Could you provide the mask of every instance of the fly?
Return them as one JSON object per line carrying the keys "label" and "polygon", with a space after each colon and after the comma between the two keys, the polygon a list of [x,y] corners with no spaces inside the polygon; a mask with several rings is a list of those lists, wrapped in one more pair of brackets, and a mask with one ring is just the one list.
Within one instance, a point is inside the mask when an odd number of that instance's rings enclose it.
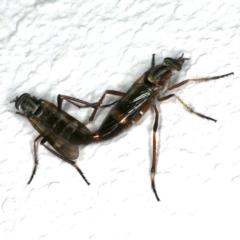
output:
{"label": "fly", "polygon": [[[34,167],[30,178],[27,184],[30,184],[36,172],[38,163],[37,150],[37,143],[41,138],[40,144],[44,146],[49,151],[56,156],[75,167],[84,180],[88,185],[90,184],[74,160],[78,158],[79,154],[78,144],[87,144],[93,141],[93,135],[85,125],[64,111],[62,109],[62,101],[65,100],[75,105],[77,105],[74,102],[82,103],[89,107],[96,107],[96,105],[88,103],[84,101],[63,95],[58,95],[58,106],[55,105],[43,99],[39,99],[26,93],[18,97],[14,100],[16,109],[22,111],[15,113],[27,118],[32,125],[38,132],[40,134],[34,141]],[[47,142],[51,147],[45,144]]]}
{"label": "fly", "polygon": [[212,118],[195,111],[191,108],[178,96],[175,94],[164,95],[167,91],[175,89],[188,83],[189,82],[204,82],[226,77],[233,74],[233,72],[218,76],[190,79],[185,80],[170,87],[171,81],[171,77],[174,71],[180,71],[184,62],[190,58],[184,58],[184,53],[178,59],[169,58],[165,58],[162,64],[155,65],[155,54],[153,54],[151,68],[143,74],[140,78],[136,80],[126,93],[112,90],[107,90],[100,99],[89,120],[89,122],[93,120],[97,111],[106,95],[109,94],[121,97],[119,101],[113,106],[105,118],[97,131],[93,133],[93,141],[98,142],[108,140],[120,134],[127,129],[140,120],[145,113],[151,108],[154,110],[155,118],[153,128],[153,137],[151,173],[151,186],[157,200],[160,201],[155,186],[155,178],[157,158],[156,155],[157,150],[156,147],[156,134],[158,127],[159,113],[156,104],[157,100],[161,102],[174,97],[176,99],[190,112],[202,118],[216,122],[216,120]]}

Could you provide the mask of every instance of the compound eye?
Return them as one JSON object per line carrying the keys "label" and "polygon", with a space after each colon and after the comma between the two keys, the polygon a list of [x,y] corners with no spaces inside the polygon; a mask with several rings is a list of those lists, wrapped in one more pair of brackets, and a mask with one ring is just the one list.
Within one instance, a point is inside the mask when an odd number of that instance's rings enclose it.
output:
{"label": "compound eye", "polygon": [[168,66],[174,70],[179,71],[182,69],[182,62],[177,59],[167,58],[164,59],[164,63],[167,67]]}

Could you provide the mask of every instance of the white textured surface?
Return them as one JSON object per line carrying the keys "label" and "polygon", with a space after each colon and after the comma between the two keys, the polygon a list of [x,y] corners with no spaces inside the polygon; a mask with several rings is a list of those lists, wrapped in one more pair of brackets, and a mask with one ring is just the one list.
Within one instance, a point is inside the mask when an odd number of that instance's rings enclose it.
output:
{"label": "white textured surface", "polygon": [[[0,58],[1,140],[0,159],[0,239],[8,240],[23,239],[59,239],[106,239],[152,239],[183,239],[188,240],[239,239],[240,193],[240,159],[239,122],[240,56],[239,52],[240,36],[239,26],[240,6],[239,1],[229,1],[225,4],[218,1],[160,1],[106,1],[102,4],[98,1],[66,0],[59,1],[29,0],[0,0]],[[174,99],[158,105],[161,116],[159,138],[158,166],[156,183],[161,202],[156,201],[151,189],[149,172],[151,155],[151,137],[153,120],[151,111],[134,127],[127,132],[113,140],[80,148],[80,155],[78,164],[92,184],[88,188],[74,168],[62,162],[40,147],[39,152],[40,163],[35,177],[30,186],[26,185],[32,170],[33,162],[32,143],[37,134],[27,120],[15,115],[14,105],[8,102],[25,92],[56,103],[56,97],[58,93],[74,96],[91,102],[96,101],[105,90],[110,89],[124,91],[149,67],[152,53],[156,53],[156,62],[160,63],[164,57],[178,57],[183,52],[192,59],[185,64],[182,72],[173,77],[173,81],[179,81],[190,77],[211,76],[235,71],[234,76],[203,84],[189,84],[176,91],[186,102],[202,113],[219,120],[216,124],[198,118],[188,113]],[[89,113],[67,105],[65,109],[82,121],[86,120]],[[96,129],[106,112],[102,112],[90,127]]]}

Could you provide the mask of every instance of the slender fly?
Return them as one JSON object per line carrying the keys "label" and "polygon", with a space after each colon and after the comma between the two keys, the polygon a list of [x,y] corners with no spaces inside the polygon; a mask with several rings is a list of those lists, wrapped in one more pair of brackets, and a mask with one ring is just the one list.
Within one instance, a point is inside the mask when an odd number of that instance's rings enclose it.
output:
{"label": "slender fly", "polygon": [[[77,165],[75,161],[79,155],[79,151],[78,146],[81,144],[87,144],[93,141],[93,135],[85,125],[64,111],[62,109],[62,101],[65,100],[71,103],[77,102],[89,107],[95,107],[95,105],[78,99],[63,95],[58,95],[58,106],[55,105],[43,99],[39,99],[26,93],[18,97],[14,100],[16,109],[22,111],[15,113],[27,118],[34,128],[38,131],[39,135],[34,141],[33,148],[34,146],[34,167],[30,178],[27,184],[30,184],[36,172],[38,163],[37,148],[37,143],[41,138],[40,144],[44,146],[49,151],[56,156],[75,167],[84,180],[88,185],[90,184],[79,167]],[[48,142],[50,146],[46,145]]]}
{"label": "slender fly", "polygon": [[233,72],[217,76],[191,79],[188,79],[171,86],[171,77],[174,71],[181,71],[184,62],[190,58],[184,58],[184,54],[175,59],[166,57],[161,65],[155,65],[155,54],[152,55],[151,68],[147,71],[139,78],[136,80],[126,93],[118,91],[110,90],[105,91],[105,92],[100,99],[89,120],[89,122],[93,120],[98,109],[101,105],[106,95],[109,94],[121,97],[119,101],[113,106],[105,118],[97,131],[93,133],[93,141],[98,142],[108,140],[118,135],[140,120],[149,109],[152,108],[154,112],[155,116],[153,127],[153,134],[152,138],[153,143],[152,150],[151,179],[151,186],[157,200],[161,201],[157,193],[155,185],[155,179],[157,159],[156,154],[157,150],[156,143],[156,133],[158,128],[159,114],[156,104],[159,100],[161,102],[171,98],[175,98],[190,112],[202,118],[216,122],[216,120],[212,118],[195,111],[184,102],[180,97],[175,94],[171,94],[165,95],[165,93],[191,82],[205,82],[226,77],[233,74]]}

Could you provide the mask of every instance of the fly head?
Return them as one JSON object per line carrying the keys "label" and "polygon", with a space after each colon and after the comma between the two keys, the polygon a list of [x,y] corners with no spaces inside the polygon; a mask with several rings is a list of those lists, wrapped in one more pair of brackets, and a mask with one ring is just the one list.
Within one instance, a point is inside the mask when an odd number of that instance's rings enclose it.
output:
{"label": "fly head", "polygon": [[16,99],[10,102],[15,102],[15,105],[16,109],[21,110],[26,117],[30,117],[37,113],[37,112],[41,107],[41,100],[39,100],[35,97],[30,95],[31,94],[25,93],[20,96],[21,97],[16,97]]}
{"label": "fly head", "polygon": [[180,58],[175,59],[171,58],[165,58],[164,61],[164,65],[168,67],[172,70],[176,71],[180,71],[182,68],[182,66],[185,60],[189,60],[191,58],[183,58],[184,54],[182,54]]}

